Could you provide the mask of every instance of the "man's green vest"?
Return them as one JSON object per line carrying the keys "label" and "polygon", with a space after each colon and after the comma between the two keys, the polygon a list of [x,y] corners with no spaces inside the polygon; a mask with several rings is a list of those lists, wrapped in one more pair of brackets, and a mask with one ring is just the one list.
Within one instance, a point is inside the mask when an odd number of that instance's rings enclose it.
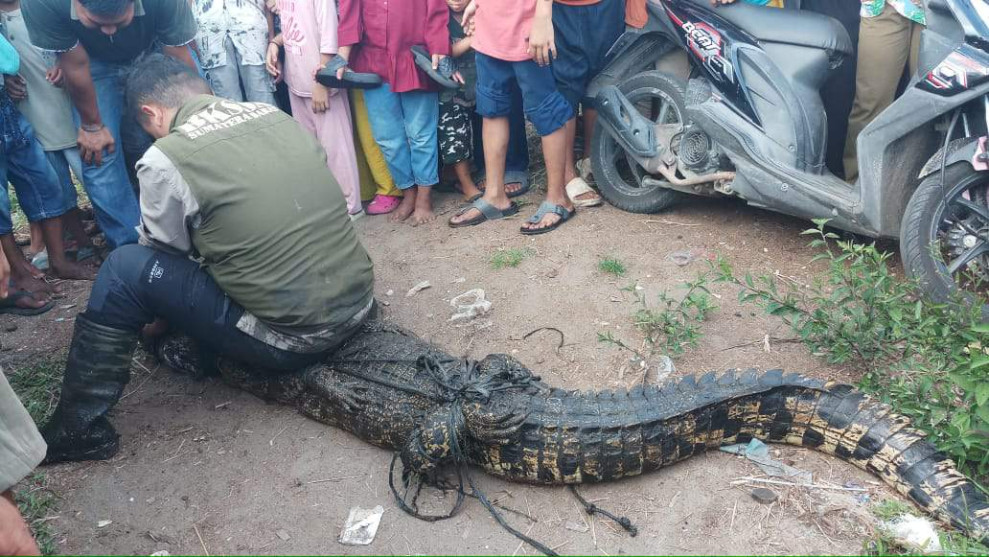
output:
{"label": "man's green vest", "polygon": [[179,109],[168,135],[154,143],[174,164],[200,206],[200,220],[191,230],[192,241],[209,273],[230,297],[268,325],[296,330],[342,323],[366,306],[372,294],[373,278],[372,265],[351,224],[342,190],[328,169],[324,149],[289,116],[269,104],[239,103],[204,95],[191,100]]}

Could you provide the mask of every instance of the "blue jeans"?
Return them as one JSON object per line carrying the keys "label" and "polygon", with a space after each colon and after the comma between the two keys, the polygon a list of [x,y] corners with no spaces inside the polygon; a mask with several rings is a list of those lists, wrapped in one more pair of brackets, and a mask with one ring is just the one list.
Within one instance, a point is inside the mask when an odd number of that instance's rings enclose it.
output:
{"label": "blue jeans", "polygon": [[93,322],[116,329],[136,332],[156,318],[161,318],[214,354],[245,362],[267,370],[293,371],[314,363],[325,357],[325,353],[303,354],[275,348],[241,331],[236,325],[246,310],[225,293],[202,266],[186,256],[167,253],[138,245],[128,245],[112,252],[101,267],[92,288],[85,316]]}
{"label": "blue jeans", "polygon": [[83,166],[78,147],[66,148],[68,149],[44,152],[55,173],[62,190],[65,212],[78,207],[78,196],[72,178],[73,173],[80,180],[83,175]]}
{"label": "blue jeans", "polygon": [[229,36],[224,41],[227,64],[203,70],[215,96],[239,102],[255,102],[275,105],[274,92],[275,88],[273,82],[264,65],[246,65],[241,62],[241,58]]}
{"label": "blue jeans", "polygon": [[34,135],[33,129],[24,117],[17,113],[17,124],[21,133],[29,140],[26,144],[10,143],[0,154],[0,231],[0,235],[7,235],[12,233],[11,205],[7,185],[8,181],[14,186],[20,206],[30,222],[35,222],[60,216],[65,213],[62,190],[54,170],[49,163],[41,145]]}
{"label": "blue jeans", "polygon": [[478,80],[477,85],[477,112],[484,118],[508,118],[512,112],[513,98],[516,87],[521,90],[523,109],[526,116],[533,125],[540,136],[550,135],[561,128],[575,116],[572,107],[558,90],[551,67],[542,67],[531,60],[515,62],[501,60],[478,52],[476,58]]}
{"label": "blue jeans", "polygon": [[[152,141],[135,120],[125,113],[124,83],[127,66],[90,59],[90,69],[102,121],[116,142],[116,151],[111,154],[104,153],[101,166],[84,165],[82,178],[87,192],[93,204],[97,221],[105,234],[108,246],[112,249],[123,245],[137,242],[138,236],[135,228],[140,222],[140,210],[137,199],[129,180],[123,151],[136,152],[151,145]],[[75,123],[78,127],[81,121],[78,112],[73,110]]]}
{"label": "blue jeans", "polygon": [[377,88],[365,90],[364,96],[374,137],[385,157],[393,179],[397,187],[404,190],[417,185],[429,187],[438,183],[438,167],[439,153],[437,133],[439,114],[438,94],[434,92],[414,91],[394,94],[386,82]]}

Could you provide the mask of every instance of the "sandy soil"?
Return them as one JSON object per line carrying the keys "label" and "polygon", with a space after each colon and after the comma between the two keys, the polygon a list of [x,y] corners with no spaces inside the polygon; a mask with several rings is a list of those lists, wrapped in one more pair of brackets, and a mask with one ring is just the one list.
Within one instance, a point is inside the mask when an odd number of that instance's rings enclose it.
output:
{"label": "sandy soil", "polygon": [[[196,382],[145,359],[135,365],[133,378],[112,418],[122,435],[122,452],[110,462],[58,465],[47,469],[61,498],[56,526],[66,553],[266,553],[427,554],[447,553],[522,554],[533,551],[500,528],[477,502],[469,499],[458,517],[439,523],[421,522],[399,511],[386,484],[390,455],[347,434],[306,419],[287,408],[268,404],[213,380]],[[628,354],[596,340],[599,332],[609,331],[634,347],[642,343],[629,318],[636,308],[633,294],[621,289],[637,283],[651,301],[662,289],[674,289],[706,268],[703,258],[723,253],[740,271],[777,272],[805,283],[815,270],[802,231],[810,224],[728,202],[693,200],[659,216],[628,215],[609,207],[585,210],[558,232],[530,239],[517,233],[520,218],[452,232],[442,220],[416,229],[378,217],[359,221],[360,233],[376,264],[376,291],[386,316],[455,354],[477,358],[491,352],[511,352],[551,383],[573,388],[612,388],[641,381],[641,373],[628,365]],[[777,488],[780,499],[769,506],[753,501],[750,488],[731,483],[741,477],[762,475],[753,464],[727,454],[710,454],[642,478],[583,488],[584,496],[602,506],[629,516],[641,531],[634,539],[604,520],[586,518],[566,490],[512,485],[476,474],[489,496],[531,518],[507,513],[515,527],[563,553],[815,554],[860,552],[874,524],[867,507],[853,492]],[[768,353],[763,338],[789,338],[791,332],[753,307],[739,306],[734,288],[716,284],[718,309],[704,328],[700,346],[676,360],[677,374],[732,368],[781,368],[853,382],[856,370],[828,367],[799,344],[771,340]],[[38,319],[0,317],[0,364],[15,371],[31,358],[68,346],[74,314],[84,309],[87,286],[69,283],[60,308]],[[872,502],[890,494],[870,476],[835,459],[802,449],[782,448],[780,458],[815,473],[815,480],[868,487]],[[367,547],[342,546],[335,540],[352,506],[386,508],[375,542]],[[473,288],[483,288],[494,305],[490,314],[466,323],[450,323],[452,297]],[[527,248],[532,252],[517,268],[493,269],[489,259],[500,249]],[[596,267],[603,257],[617,257],[629,267],[624,279],[604,274]],[[683,268],[668,259],[670,252],[690,250],[701,258]],[[455,195],[439,196],[443,220],[458,205]],[[427,279],[433,287],[407,298],[408,289]],[[523,216],[533,212],[538,194],[529,194]],[[565,338],[547,330],[522,338],[538,327],[559,328]]]}

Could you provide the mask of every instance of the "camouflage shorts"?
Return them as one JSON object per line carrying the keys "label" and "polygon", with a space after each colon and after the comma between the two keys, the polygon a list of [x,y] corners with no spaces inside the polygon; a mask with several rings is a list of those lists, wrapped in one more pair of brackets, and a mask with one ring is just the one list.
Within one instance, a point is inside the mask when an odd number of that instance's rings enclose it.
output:
{"label": "camouflage shorts", "polygon": [[472,129],[470,109],[453,101],[440,103],[438,135],[441,158],[444,165],[450,165],[462,161],[471,159],[473,150]]}

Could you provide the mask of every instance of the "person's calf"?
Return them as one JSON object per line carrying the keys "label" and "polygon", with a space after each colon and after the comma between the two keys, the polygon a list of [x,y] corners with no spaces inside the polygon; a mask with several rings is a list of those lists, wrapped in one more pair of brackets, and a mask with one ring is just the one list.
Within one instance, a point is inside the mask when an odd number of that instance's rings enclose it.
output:
{"label": "person's calf", "polygon": [[483,193],[476,185],[471,175],[470,168],[470,160],[465,160],[454,163],[453,167],[459,182],[461,192],[465,200],[470,200]]}

